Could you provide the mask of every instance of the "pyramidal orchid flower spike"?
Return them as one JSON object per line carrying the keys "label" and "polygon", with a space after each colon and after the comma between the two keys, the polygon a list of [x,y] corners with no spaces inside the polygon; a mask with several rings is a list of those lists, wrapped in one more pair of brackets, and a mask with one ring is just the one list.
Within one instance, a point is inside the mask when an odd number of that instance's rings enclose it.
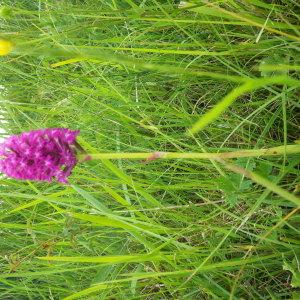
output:
{"label": "pyramidal orchid flower spike", "polygon": [[72,130],[64,128],[50,128],[35,130],[11,136],[4,141],[0,146],[0,172],[4,173],[9,177],[26,180],[43,181],[51,182],[55,178],[62,183],[68,183],[68,177],[77,162],[76,152],[77,154],[77,146],[76,138],[80,130]]}
{"label": "pyramidal orchid flower spike", "polygon": [[219,152],[215,153],[199,152],[139,152],[135,153],[129,152],[98,153],[94,154],[89,154],[80,146],[76,140],[80,130],[73,130],[65,128],[49,128],[45,129],[34,130],[11,136],[4,141],[0,146],[0,172],[4,173],[9,177],[18,179],[50,182],[54,179],[62,183],[68,183],[68,178],[77,163],[89,160],[122,159],[127,159],[142,160],[146,163],[160,159],[202,159],[215,160],[224,164],[226,159],[244,157],[275,156],[300,153],[300,144],[284,145],[267,149],[239,150],[228,152]]}

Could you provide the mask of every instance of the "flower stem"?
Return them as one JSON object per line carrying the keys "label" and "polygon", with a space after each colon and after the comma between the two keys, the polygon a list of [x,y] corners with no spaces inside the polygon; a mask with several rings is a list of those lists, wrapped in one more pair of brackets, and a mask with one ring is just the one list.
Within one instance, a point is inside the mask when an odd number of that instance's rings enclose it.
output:
{"label": "flower stem", "polygon": [[244,157],[274,156],[279,156],[285,154],[296,154],[300,153],[300,144],[295,144],[293,145],[280,146],[271,148],[264,149],[244,150],[234,151],[232,152],[214,153],[181,152],[154,152],[150,153],[142,152],[130,153],[126,152],[120,153],[121,152],[115,153],[116,152],[110,153],[84,154],[78,155],[78,161],[84,161],[88,154],[89,159],[95,160],[108,159],[143,159],[147,161],[150,161],[158,159],[224,159]]}

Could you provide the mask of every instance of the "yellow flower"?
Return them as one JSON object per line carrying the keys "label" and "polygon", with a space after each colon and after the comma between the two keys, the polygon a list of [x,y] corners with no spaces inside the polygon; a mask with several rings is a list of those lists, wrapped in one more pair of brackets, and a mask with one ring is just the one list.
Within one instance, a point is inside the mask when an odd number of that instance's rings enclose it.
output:
{"label": "yellow flower", "polygon": [[13,49],[13,43],[7,40],[4,40],[0,39],[0,56],[3,56],[9,54]]}

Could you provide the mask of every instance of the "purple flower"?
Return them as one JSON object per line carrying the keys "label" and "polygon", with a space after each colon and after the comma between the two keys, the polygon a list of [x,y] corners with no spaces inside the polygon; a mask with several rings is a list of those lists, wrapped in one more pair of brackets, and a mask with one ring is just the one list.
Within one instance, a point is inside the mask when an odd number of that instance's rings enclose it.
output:
{"label": "purple flower", "polygon": [[76,155],[76,138],[80,130],[72,130],[65,128],[50,128],[48,129],[41,129],[23,133],[19,135],[13,135],[6,139],[0,146],[0,171],[4,173],[9,177],[26,180],[45,181],[51,182],[54,177],[60,182],[67,183],[67,179],[77,162]]}

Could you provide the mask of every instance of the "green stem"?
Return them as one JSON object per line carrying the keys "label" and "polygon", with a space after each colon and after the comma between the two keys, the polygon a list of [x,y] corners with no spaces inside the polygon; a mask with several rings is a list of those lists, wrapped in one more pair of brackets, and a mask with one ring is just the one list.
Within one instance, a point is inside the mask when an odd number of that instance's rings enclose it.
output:
{"label": "green stem", "polygon": [[110,153],[82,154],[78,155],[78,160],[83,161],[87,160],[87,156],[93,160],[100,159],[98,160],[107,159],[143,159],[147,161],[151,161],[157,159],[225,159],[243,157],[275,156],[278,156],[286,154],[296,154],[300,153],[300,145],[298,144],[291,145],[281,146],[265,149],[245,150],[234,151],[232,152],[214,153],[203,153],[185,152],[181,153],[177,152],[157,152],[147,153],[143,152],[129,153],[124,152],[122,153],[116,152]]}

